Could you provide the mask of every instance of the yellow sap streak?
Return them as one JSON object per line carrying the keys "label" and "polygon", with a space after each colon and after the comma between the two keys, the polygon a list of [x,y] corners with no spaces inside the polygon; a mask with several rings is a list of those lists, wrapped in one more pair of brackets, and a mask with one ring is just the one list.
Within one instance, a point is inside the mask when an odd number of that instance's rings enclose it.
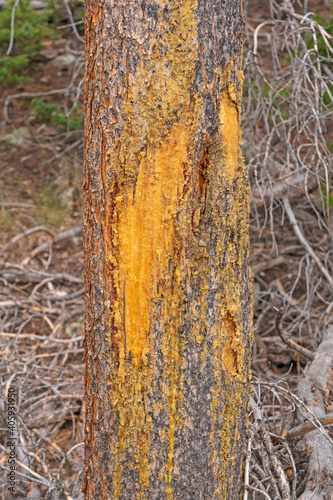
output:
{"label": "yellow sap streak", "polygon": [[123,285],[124,314],[123,323],[125,327],[126,347],[126,355],[130,353],[134,359],[140,358],[147,345],[147,336],[150,326],[151,306],[158,295],[158,281],[167,274],[168,262],[173,255],[174,219],[182,193],[184,181],[183,168],[187,158],[190,127],[186,127],[186,123],[176,123],[172,128],[167,140],[157,148],[152,148],[141,161],[135,189],[119,202],[118,217],[119,222],[118,231],[120,247],[119,264],[120,287]]}
{"label": "yellow sap streak", "polygon": [[[131,354],[134,359],[145,358],[144,352],[147,347],[147,336],[150,326],[151,307],[158,296],[158,282],[166,277],[169,260],[173,253],[174,215],[179,206],[179,199],[182,195],[184,181],[183,166],[189,155],[189,146],[193,140],[193,124],[185,122],[190,100],[195,71],[195,56],[197,48],[195,16],[196,0],[184,0],[180,2],[174,1],[169,3],[172,15],[166,24],[161,16],[160,25],[162,35],[159,43],[153,43],[150,59],[141,63],[136,75],[130,78],[124,107],[125,117],[125,132],[121,158],[125,166],[124,186],[125,192],[117,204],[117,223],[119,242],[119,262],[118,307],[116,326],[122,335],[125,352],[120,348],[120,356]],[[175,121],[170,130],[170,120]],[[135,182],[135,191],[131,189]]]}
{"label": "yellow sap streak", "polygon": [[[129,75],[123,105],[124,131],[118,150],[113,152],[111,165],[121,165],[122,170],[117,185],[119,194],[115,200],[113,225],[116,260],[112,277],[117,291],[117,299],[113,304],[113,314],[119,352],[119,364],[114,396],[115,406],[121,416],[114,473],[115,481],[115,499],[122,498],[122,481],[128,453],[133,453],[133,465],[140,475],[136,500],[144,500],[149,497],[149,477],[156,472],[164,474],[170,488],[173,466],[174,430],[179,421],[179,410],[181,402],[180,360],[177,334],[179,311],[173,313],[173,308],[179,305],[180,285],[169,271],[169,262],[182,261],[175,226],[179,224],[177,213],[184,208],[183,189],[185,181],[184,174],[188,161],[193,155],[197,110],[192,90],[194,78],[197,46],[195,15],[196,0],[168,0],[169,16],[165,20],[162,12],[159,20],[158,39],[151,39],[151,51],[139,64],[136,74]],[[158,370],[154,365],[154,304],[158,299],[162,299],[165,318],[160,319],[163,323],[166,353],[163,393],[166,397],[169,413],[169,425],[164,435],[168,440],[168,457],[162,471],[152,471],[150,452],[152,437],[152,423],[146,413],[146,397]],[[166,494],[171,498],[171,490]]]}
{"label": "yellow sap streak", "polygon": [[231,182],[233,181],[236,172],[239,165],[240,145],[241,138],[239,114],[237,103],[232,98],[229,88],[223,95],[220,111],[220,118],[222,125],[222,134],[225,147],[225,159],[228,176]]}

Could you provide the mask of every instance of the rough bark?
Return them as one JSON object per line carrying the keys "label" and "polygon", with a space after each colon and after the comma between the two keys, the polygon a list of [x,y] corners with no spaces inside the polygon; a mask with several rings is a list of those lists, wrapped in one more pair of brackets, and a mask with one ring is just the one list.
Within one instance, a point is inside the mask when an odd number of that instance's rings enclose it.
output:
{"label": "rough bark", "polygon": [[84,489],[86,499],[166,499],[239,499],[249,391],[249,370],[252,335],[252,299],[249,281],[248,248],[248,185],[241,151],[240,112],[242,78],[241,63],[243,36],[243,18],[241,0],[159,0],[152,1],[110,0],[106,2],[86,0],[86,35],[84,229],[86,305],[86,469]]}

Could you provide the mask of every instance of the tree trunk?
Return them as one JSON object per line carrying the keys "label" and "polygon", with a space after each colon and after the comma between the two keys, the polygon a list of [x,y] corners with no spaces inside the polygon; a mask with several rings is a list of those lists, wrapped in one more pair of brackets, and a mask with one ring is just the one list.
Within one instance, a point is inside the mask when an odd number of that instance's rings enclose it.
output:
{"label": "tree trunk", "polygon": [[252,335],[252,299],[249,280],[248,245],[248,185],[241,151],[240,114],[242,75],[243,14],[241,0],[108,0],[86,0],[86,33],[84,226],[86,305],[86,471],[84,487],[86,500],[102,499],[183,500],[239,499],[249,392],[249,370]]}

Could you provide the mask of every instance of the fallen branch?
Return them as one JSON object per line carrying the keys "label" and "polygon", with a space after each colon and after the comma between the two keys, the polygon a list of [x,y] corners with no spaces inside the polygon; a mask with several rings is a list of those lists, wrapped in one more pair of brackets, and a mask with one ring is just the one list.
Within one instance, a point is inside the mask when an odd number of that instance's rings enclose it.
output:
{"label": "fallen branch", "polygon": [[307,179],[307,173],[297,174],[291,173],[281,179],[275,181],[273,185],[258,186],[254,184],[251,188],[251,198],[258,208],[270,203],[278,198],[282,198],[287,195],[293,199],[298,199],[304,195],[305,191],[310,192],[314,191],[318,186],[318,182],[315,177],[305,186]]}
{"label": "fallen branch", "polygon": [[[307,434],[313,430],[317,429],[317,425],[315,423],[311,422],[307,422],[305,423],[300,425],[288,431],[286,437],[289,438],[294,438],[303,436]],[[333,424],[333,413],[329,413],[331,414],[328,414],[324,417],[318,419],[318,420],[323,427],[326,426]]]}
{"label": "fallen branch", "polygon": [[63,291],[57,291],[58,294],[52,295],[42,295],[34,296],[33,299],[10,300],[6,301],[0,301],[0,308],[22,307],[28,304],[32,305],[36,302],[50,301],[51,302],[61,302],[70,301],[76,299],[80,297],[84,294],[84,286],[77,291],[72,293],[68,293]]}
{"label": "fallen branch", "polygon": [[54,273],[54,274],[36,270],[34,269],[27,269],[20,268],[16,269],[12,269],[6,270],[2,272],[2,278],[9,282],[22,282],[26,283],[33,282],[37,282],[39,283],[43,280],[56,281],[61,282],[63,281],[76,284],[81,284],[83,283],[82,279],[65,272],[61,273]]}

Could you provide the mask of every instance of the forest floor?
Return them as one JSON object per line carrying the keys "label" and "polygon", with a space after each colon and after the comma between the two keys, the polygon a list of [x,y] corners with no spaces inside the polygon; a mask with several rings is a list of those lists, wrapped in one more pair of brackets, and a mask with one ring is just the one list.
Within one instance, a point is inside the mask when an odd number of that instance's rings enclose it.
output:
{"label": "forest floor", "polygon": [[[0,353],[1,414],[5,415],[8,390],[15,387],[19,434],[18,459],[21,463],[17,476],[16,494],[9,493],[6,485],[0,485],[0,499],[44,498],[51,478],[59,477],[68,500],[82,499],[83,454],[84,386],[83,341],[84,333],[82,226],[82,166],[83,162],[82,91],[84,60],[81,23],[74,32],[66,13],[62,9],[58,39],[44,40],[42,48],[30,58],[27,74],[32,80],[1,90],[0,131]],[[323,416],[333,417],[333,397],[332,358],[324,358],[328,346],[332,346],[333,275],[330,203],[323,203],[322,178],[331,179],[330,169],[315,183],[299,181],[300,170],[277,175],[278,160],[286,146],[278,131],[274,140],[265,129],[265,119],[254,112],[250,97],[258,92],[249,91],[251,70],[245,69],[244,114],[243,142],[252,192],[250,229],[255,308],[254,314],[255,338],[253,353],[253,389],[250,435],[244,482],[246,489],[243,498],[256,499],[302,498],[302,492],[312,488],[314,493],[321,488],[309,467],[314,447],[307,440],[308,430],[292,438],[291,430],[307,421],[314,421],[317,428]],[[252,50],[256,36],[266,77],[272,69],[270,12],[269,1],[253,0],[246,3],[246,23],[248,39],[244,52],[245,64],[247,52]],[[309,1],[308,10],[312,9],[326,20],[330,19],[330,5],[323,0]],[[333,144],[333,129],[328,126],[330,118],[325,115],[321,122],[327,144]],[[287,191],[273,190],[284,176],[296,176],[294,185],[290,184]],[[276,320],[281,307],[285,309],[284,326],[288,333],[286,342]],[[333,427],[325,426],[320,435],[333,447]],[[71,3],[73,20],[81,19],[83,4]],[[273,141],[274,150],[271,156],[273,163],[266,165],[262,159]],[[3,445],[0,449],[0,463],[6,467],[8,456]],[[313,396],[304,408],[302,396],[308,390]],[[327,480],[333,484],[333,473],[329,471]],[[1,422],[1,433],[5,435],[5,421]],[[302,7],[295,5],[295,12],[300,13]],[[307,377],[309,371],[313,374],[310,383]],[[289,340],[301,346],[298,350]],[[256,31],[263,21],[268,23]],[[324,352],[319,351],[326,341]],[[266,179],[270,184],[263,189]],[[322,413],[316,414],[316,405]]]}

